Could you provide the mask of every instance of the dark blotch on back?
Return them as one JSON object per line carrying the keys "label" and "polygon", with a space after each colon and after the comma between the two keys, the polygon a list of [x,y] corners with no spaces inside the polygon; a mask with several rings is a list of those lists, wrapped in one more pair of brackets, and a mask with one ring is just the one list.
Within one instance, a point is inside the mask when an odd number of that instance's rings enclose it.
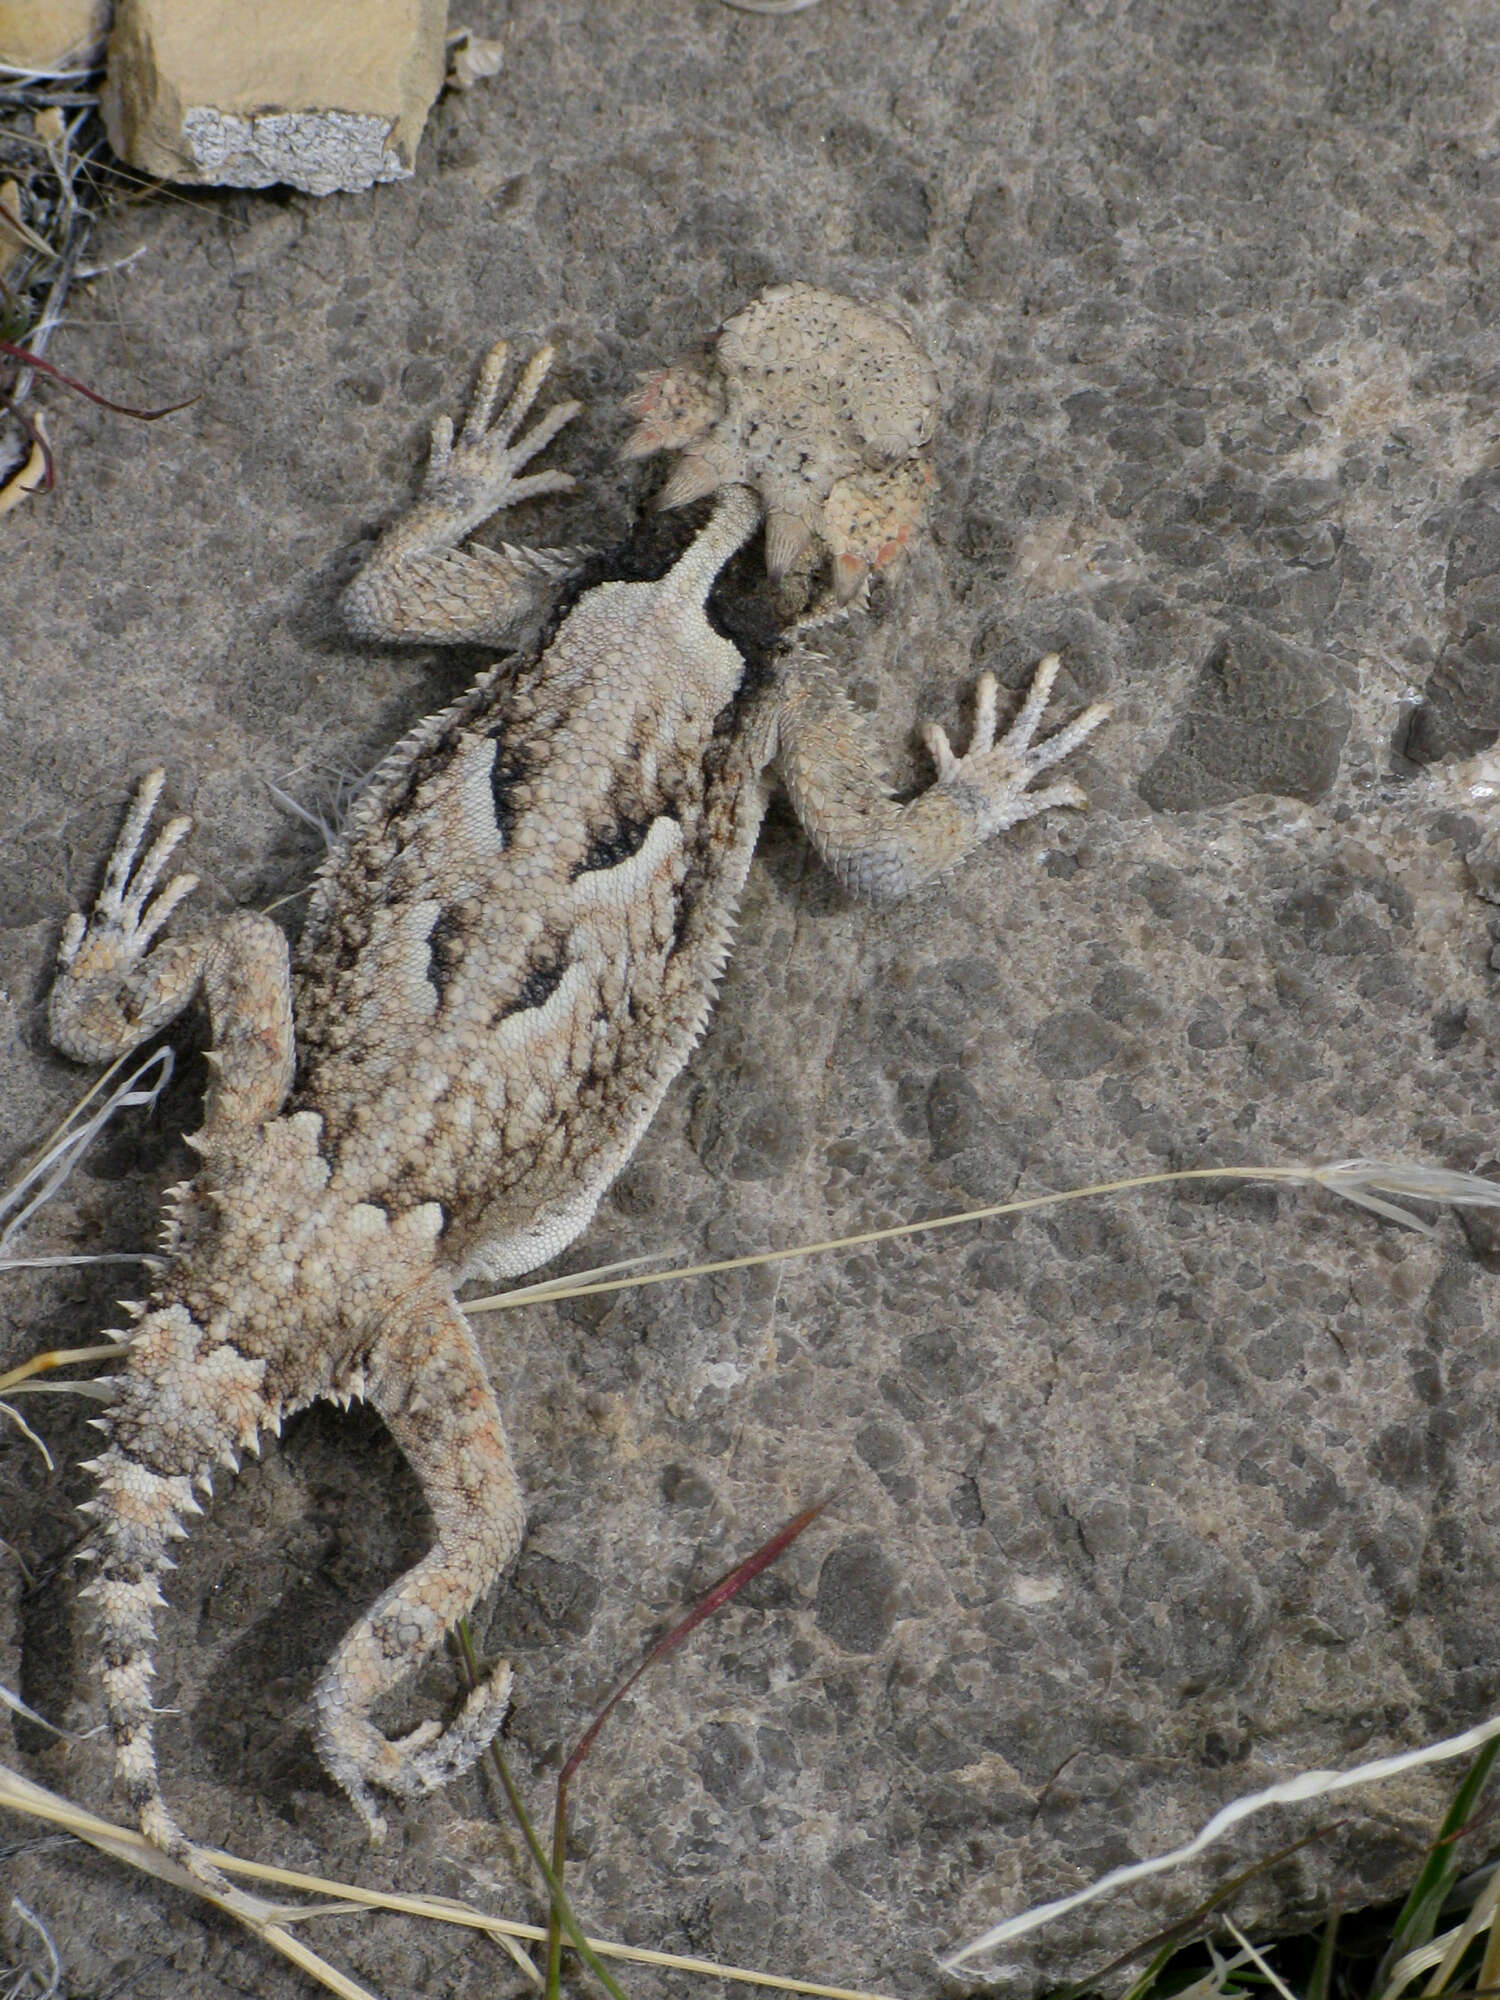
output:
{"label": "dark blotch on back", "polygon": [[518,814],[515,799],[515,791],[530,776],[530,759],[526,744],[504,742],[504,735],[507,722],[503,719],[488,731],[489,735],[499,739],[490,779],[497,827],[505,844],[509,845]]}
{"label": "dark blotch on back", "polygon": [[561,982],[565,968],[565,959],[561,950],[554,950],[530,967],[515,994],[498,1012],[491,1025],[519,1012],[536,1009],[546,1004]]}
{"label": "dark blotch on back", "polygon": [[620,812],[594,830],[583,858],[572,871],[572,880],[585,873],[612,868],[636,855],[642,848],[657,815],[634,815],[627,812]]}
{"label": "dark blotch on back", "polygon": [[467,930],[452,911],[445,909],[439,915],[428,937],[429,958],[426,976],[441,1001],[464,956],[467,942]]}

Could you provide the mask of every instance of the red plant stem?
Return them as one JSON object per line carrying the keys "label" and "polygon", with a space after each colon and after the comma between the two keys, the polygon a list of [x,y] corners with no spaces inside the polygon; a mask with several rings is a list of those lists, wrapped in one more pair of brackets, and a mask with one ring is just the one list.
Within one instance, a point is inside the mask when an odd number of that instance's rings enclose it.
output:
{"label": "red plant stem", "polygon": [[175,404],[155,409],[143,409],[118,403],[89,388],[41,357],[12,342],[0,338],[0,353],[28,369],[34,369],[99,405],[114,412],[149,422],[188,407],[199,398],[194,397]]}
{"label": "red plant stem", "polygon": [[793,1518],[740,1565],[723,1577],[648,1653],[628,1677],[616,1688],[594,1719],[563,1768],[558,1782],[561,1795],[611,1712],[650,1667],[674,1649],[784,1552],[828,1505],[827,1496]]}
{"label": "red plant stem", "polygon": [[[595,1741],[607,1718],[652,1665],[666,1656],[780,1556],[825,1509],[831,1494],[800,1512],[715,1585],[647,1653],[634,1670],[616,1687],[595,1717],[563,1767],[557,1782],[553,1839],[553,1873],[560,1883],[564,1873],[568,1789],[570,1780]],[[555,1905],[548,1915],[547,1991],[550,1995],[559,1989],[562,1928]]]}

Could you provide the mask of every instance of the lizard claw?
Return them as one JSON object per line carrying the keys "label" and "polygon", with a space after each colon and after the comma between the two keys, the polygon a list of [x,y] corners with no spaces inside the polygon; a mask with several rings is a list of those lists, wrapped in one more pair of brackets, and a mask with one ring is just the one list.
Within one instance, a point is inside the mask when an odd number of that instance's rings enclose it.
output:
{"label": "lizard claw", "polygon": [[179,903],[198,885],[198,877],[188,872],[175,876],[158,895],[152,893],[165,866],[193,824],[185,814],[172,817],[162,828],[139,864],[137,857],[166,780],[160,769],[150,772],[140,784],[108,864],[103,885],[90,919],[75,911],[66,922],[59,947],[59,967],[83,978],[107,969],[125,969],[139,961]]}

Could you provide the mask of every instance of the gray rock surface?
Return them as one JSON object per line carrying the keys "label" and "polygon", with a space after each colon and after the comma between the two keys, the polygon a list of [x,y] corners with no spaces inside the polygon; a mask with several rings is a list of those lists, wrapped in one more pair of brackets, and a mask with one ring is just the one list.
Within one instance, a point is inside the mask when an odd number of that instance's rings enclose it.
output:
{"label": "gray rock surface", "polygon": [[[149,429],[72,402],[53,412],[63,483],[4,527],[0,1079],[8,1154],[45,1133],[84,1081],[46,1050],[41,1008],[62,915],[93,890],[133,779],[160,760],[191,811],[206,907],[296,897],[318,844],[269,794],[360,767],[463,677],[435,655],[361,655],[336,629],[334,598],[494,334],[561,343],[560,393],[590,401],[564,450],[583,487],[513,523],[538,538],[621,536],[658,475],[617,469],[618,396],[768,281],[797,277],[906,305],[945,381],[933,536],[877,614],[830,639],[903,784],[922,775],[918,718],[962,730],[968,687],[989,666],[1015,690],[1041,651],[1064,651],[1066,703],[1108,694],[1118,713],[1082,761],[1093,810],[1020,829],[918,909],[879,917],[842,899],[781,815],[767,829],[715,1027],[583,1247],[587,1263],[651,1249],[720,1256],[1153,1167],[1383,1153],[1474,1167],[1495,1154],[1492,922],[1464,864],[1492,812],[1453,772],[1497,728],[1497,609],[1495,16],[1479,5],[849,1],[763,18],[699,0],[518,0],[473,22],[509,38],[503,74],[436,109],[414,180],[360,197],[169,201],[122,210],[103,247],[148,253],[81,294],[57,362],[122,398],[201,401]],[[1179,1839],[1242,1790],[1437,1737],[1500,1707],[1494,1240],[1445,1220],[1427,1241],[1305,1193],[1229,1187],[1127,1197],[828,1258],[490,1319],[485,1334],[534,1508],[528,1550],[488,1624],[520,1673],[511,1755],[534,1802],[618,1670],[682,1603],[815,1494],[836,1497],[788,1558],[631,1698],[576,1786],[575,1889],[590,1924],[632,1939],[915,1997],[942,1989],[933,1958],[1000,1916]],[[165,1778],[190,1828],[265,1858],[536,1909],[514,1835],[478,1779],[402,1813],[377,1858],[312,1756],[306,1697],[340,1631],[425,1541],[416,1489],[373,1419],[317,1411],[221,1498],[185,1548],[160,1654]],[[300,1978],[171,1893],[78,1851],[39,1844],[9,1858],[5,1878],[50,1923],[78,1992],[300,1994]],[[0,1680],[61,1721],[92,1719],[87,1636],[69,1568],[87,1410],[32,1402],[60,1469],[0,1434],[0,1520],[32,1583],[0,1556]],[[1401,1882],[1447,1794],[1446,1775],[1386,1788],[1240,1894],[1240,1921],[1281,1927]],[[161,1186],[182,1174],[202,1066],[189,1058],[160,1113],[101,1144],[31,1240],[61,1249],[145,1244]],[[1335,1814],[1256,1823],[1212,1866],[1091,1908],[1006,1955],[995,1984],[1018,1995],[1089,1971],[1195,1905],[1208,1884]],[[354,1973],[385,1995],[519,1991],[502,1958],[465,1938],[386,1918],[319,1933]],[[4,1276],[1,1363],[112,1324],[118,1270]],[[106,1807],[108,1753],[4,1724],[35,1775]]]}

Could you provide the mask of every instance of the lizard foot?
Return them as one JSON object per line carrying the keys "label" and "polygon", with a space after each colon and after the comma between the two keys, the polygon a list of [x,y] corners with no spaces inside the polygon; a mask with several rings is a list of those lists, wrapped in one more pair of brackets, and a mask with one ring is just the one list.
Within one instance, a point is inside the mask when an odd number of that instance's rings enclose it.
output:
{"label": "lizard foot", "polygon": [[446,415],[436,419],[432,429],[429,461],[421,493],[422,501],[435,501],[475,522],[536,494],[571,491],[577,483],[572,475],[551,469],[521,477],[517,476],[583,408],[573,399],[553,406],[520,438],[515,435],[532,408],[556,357],[551,345],[542,346],[525,365],[498,420],[493,417],[510,356],[508,345],[503,339],[492,346],[483,360],[466,420],[455,444],[453,423]]}
{"label": "lizard foot", "polygon": [[451,1782],[469,1769],[488,1746],[502,1724],[510,1702],[513,1675],[508,1662],[501,1662],[473,1689],[452,1721],[445,1725],[430,1719],[399,1740],[387,1738],[358,1713],[351,1712],[351,1699],[330,1675],[317,1692],[319,1754],[364,1820],[372,1843],[381,1843],[387,1825],[374,1796],[375,1789],[400,1798],[411,1799]]}
{"label": "lizard foot", "polygon": [[196,874],[179,873],[158,891],[156,884],[193,822],[186,816],[174,816],[162,827],[143,856],[140,852],[164,784],[164,773],[156,769],[141,782],[107,866],[104,883],[89,919],[75,911],[64,925],[58,952],[59,971],[51,997],[50,1026],[54,1045],[84,1061],[106,1061],[142,1041],[181,1010],[200,973],[201,951],[187,944],[151,946],[172,913],[199,883]]}
{"label": "lizard foot", "polygon": [[511,641],[528,615],[546,601],[557,581],[577,565],[579,550],[462,544],[491,516],[535,495],[572,490],[574,477],[552,469],[523,474],[523,470],[582,409],[578,401],[559,402],[518,437],[552,366],[555,350],[545,345],[526,363],[504,408],[495,416],[510,350],[502,340],[483,359],[467,416],[456,442],[452,420],[442,415],[432,426],[429,460],[417,501],[384,532],[373,554],[349,584],[342,599],[343,617],[356,635],[381,640],[482,643]]}
{"label": "lizard foot", "polygon": [[955,754],[945,731],[935,723],[926,725],[922,735],[938,771],[937,787],[963,795],[977,814],[981,839],[1057,806],[1082,807],[1087,801],[1080,787],[1068,781],[1031,791],[1033,781],[1076,749],[1112,713],[1109,704],[1094,704],[1044,741],[1034,742],[1062,661],[1054,652],[1040,662],[1021,708],[1008,731],[996,741],[998,685],[994,675],[985,673],[978,682],[974,728],[967,753]]}

